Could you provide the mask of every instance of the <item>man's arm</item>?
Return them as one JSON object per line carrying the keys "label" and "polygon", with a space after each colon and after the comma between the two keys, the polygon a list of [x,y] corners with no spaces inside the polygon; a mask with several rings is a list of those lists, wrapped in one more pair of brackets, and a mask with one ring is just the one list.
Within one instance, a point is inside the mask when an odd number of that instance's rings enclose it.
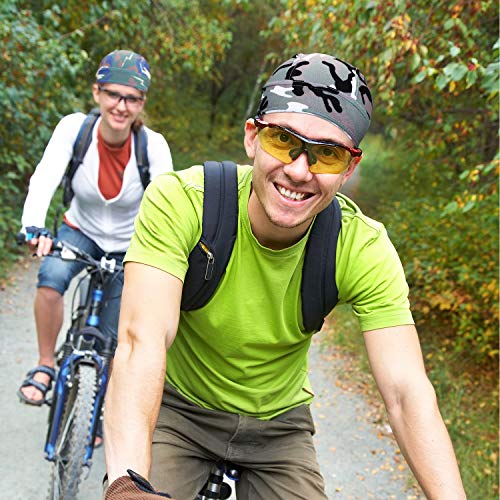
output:
{"label": "man's arm", "polygon": [[164,384],[166,367],[166,351],[174,340],[178,325],[182,287],[182,282],[177,278],[156,268],[141,264],[130,262],[125,265],[125,277],[122,298],[118,337],[118,344],[113,363],[112,373],[106,395],[106,404],[104,424],[104,433],[107,469],[109,484],[119,477],[127,474],[125,469],[131,469],[146,478],[149,476],[151,461],[151,449],[152,435],[158,416]]}
{"label": "man's arm", "polygon": [[388,412],[389,421],[401,449],[408,463],[428,499],[461,499],[466,497],[463,487],[452,444],[438,407],[435,392],[426,374],[420,346],[416,330],[412,324],[364,332],[364,336],[371,368]]}

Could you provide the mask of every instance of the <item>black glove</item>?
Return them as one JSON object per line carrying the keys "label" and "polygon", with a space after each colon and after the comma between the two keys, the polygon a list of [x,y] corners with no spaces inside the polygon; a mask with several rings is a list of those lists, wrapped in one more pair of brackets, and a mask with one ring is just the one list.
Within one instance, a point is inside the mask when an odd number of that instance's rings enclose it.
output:
{"label": "black glove", "polygon": [[34,226],[30,226],[25,228],[26,233],[20,232],[15,235],[16,242],[19,246],[29,241],[34,238],[38,238],[40,236],[46,236],[52,239],[51,233],[45,228],[39,228]]}
{"label": "black glove", "polygon": [[51,233],[48,229],[44,228],[41,228],[33,226],[30,226],[25,228],[27,237],[29,235],[33,238],[39,238],[40,236],[44,236],[53,239],[53,237]]}
{"label": "black glove", "polygon": [[109,487],[105,496],[105,500],[153,500],[159,497],[166,498],[172,498],[169,494],[156,491],[148,481],[138,474],[128,468],[127,472],[129,476],[122,476],[115,480]]}

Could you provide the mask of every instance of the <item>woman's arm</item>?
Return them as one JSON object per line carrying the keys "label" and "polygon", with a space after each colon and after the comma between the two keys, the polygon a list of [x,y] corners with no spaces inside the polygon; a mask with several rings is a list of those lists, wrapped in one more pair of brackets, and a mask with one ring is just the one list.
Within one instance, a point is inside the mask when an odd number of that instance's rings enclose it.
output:
{"label": "woman's arm", "polygon": [[74,142],[85,117],[83,113],[74,113],[63,118],[56,127],[46,147],[43,155],[33,174],[30,179],[28,194],[25,201],[22,217],[22,228],[30,226],[45,227],[46,214],[52,198],[62,179],[72,155]]}

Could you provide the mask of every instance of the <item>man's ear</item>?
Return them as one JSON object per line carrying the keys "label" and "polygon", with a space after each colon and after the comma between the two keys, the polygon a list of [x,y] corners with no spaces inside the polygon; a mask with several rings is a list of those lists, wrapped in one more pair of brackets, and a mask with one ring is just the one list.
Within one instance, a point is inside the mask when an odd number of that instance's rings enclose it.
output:
{"label": "man's ear", "polygon": [[347,169],[344,173],[344,177],[343,182],[344,183],[349,179],[354,172],[360,162],[362,158],[362,156],[358,156],[360,157],[353,157]]}
{"label": "man's ear", "polygon": [[248,119],[245,123],[245,128],[244,145],[246,153],[249,158],[253,160],[255,156],[257,135],[258,130],[253,121],[253,119]]}
{"label": "man's ear", "polygon": [[99,91],[98,86],[95,82],[92,86],[92,92],[94,100],[97,103],[95,104],[99,104]]}

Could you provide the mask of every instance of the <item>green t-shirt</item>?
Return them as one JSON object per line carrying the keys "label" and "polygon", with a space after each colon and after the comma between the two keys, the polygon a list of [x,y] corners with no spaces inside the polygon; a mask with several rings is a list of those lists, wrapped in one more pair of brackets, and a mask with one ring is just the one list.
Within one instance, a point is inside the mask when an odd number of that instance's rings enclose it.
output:
{"label": "green t-shirt", "polygon": [[[282,250],[272,250],[262,246],[252,234],[247,208],[251,188],[252,166],[238,166],[239,216],[237,238],[225,273],[214,295],[204,307],[193,311],[181,312],[177,336],[168,352],[166,380],[190,400],[203,407],[269,419],[294,407],[312,401],[312,392],[309,385],[307,355],[313,333],[303,331],[300,290],[302,268],[308,234],[293,246]],[[351,303],[364,331],[368,330],[413,323],[408,301],[408,289],[400,261],[382,225],[363,215],[357,206],[340,193],[338,197],[342,210],[342,225],[337,248],[336,276],[340,303]],[[161,175],[148,187],[135,223],[136,230],[125,260],[144,263],[165,271],[183,280],[188,268],[188,256],[201,237],[203,198],[203,166],[196,166],[186,170]]]}

